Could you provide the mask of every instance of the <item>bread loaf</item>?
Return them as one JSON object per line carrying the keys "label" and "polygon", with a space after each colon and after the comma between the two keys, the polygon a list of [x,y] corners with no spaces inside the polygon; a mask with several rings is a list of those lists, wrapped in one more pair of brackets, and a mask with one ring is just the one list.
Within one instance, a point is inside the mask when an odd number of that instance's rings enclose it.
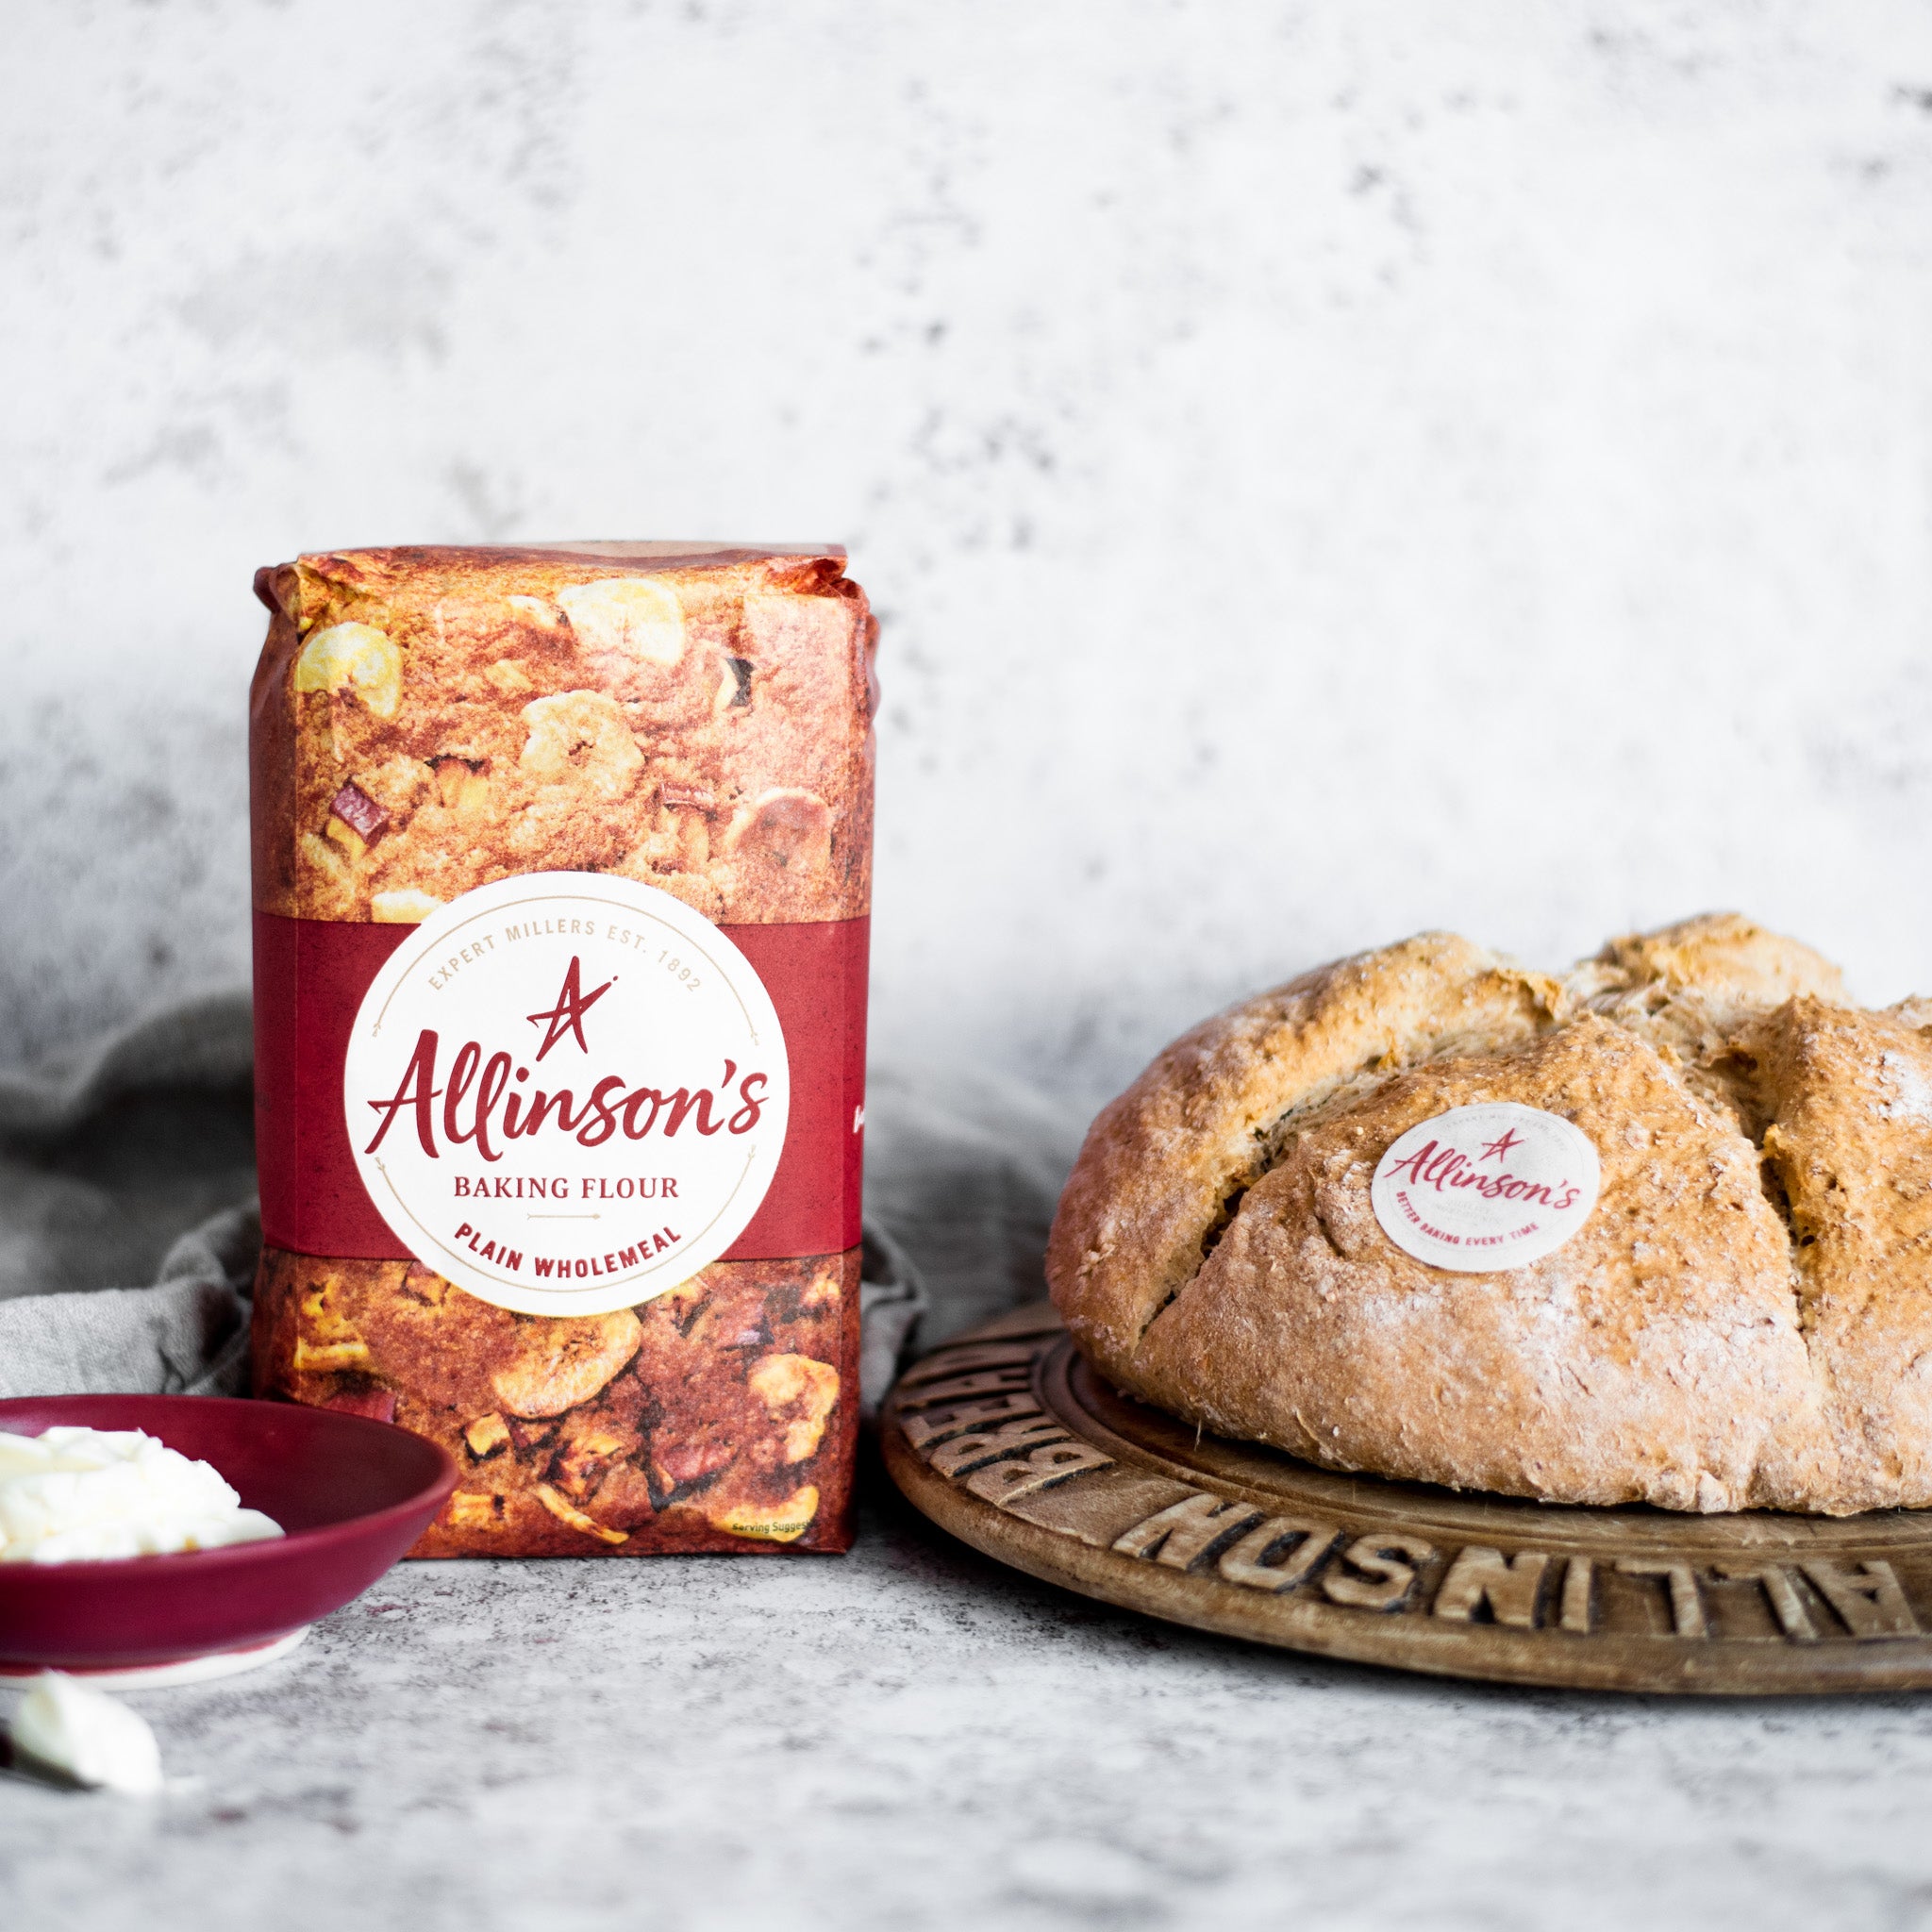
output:
{"label": "bread loaf", "polygon": [[[1711,1511],[1768,1507],[1838,1514],[1932,1502],[1932,1009],[1861,1010],[1816,952],[1724,914],[1613,942],[1563,978],[1536,974],[1452,935],[1432,934],[1332,964],[1211,1020],[1171,1046],[1093,1124],[1060,1203],[1047,1258],[1053,1296],[1079,1345],[1118,1386],[1191,1422],[1334,1467],[1565,1502]],[[1601,1173],[1594,1208],[1554,1250],[1517,1266],[1485,1269],[1479,1253],[1432,1265],[1403,1243],[1429,1244],[1377,1214],[1377,1175],[1457,1108],[1530,1108],[1582,1131]],[[1533,1220],[1538,1192],[1476,1156],[1393,1162],[1437,1190],[1491,1186]]]}

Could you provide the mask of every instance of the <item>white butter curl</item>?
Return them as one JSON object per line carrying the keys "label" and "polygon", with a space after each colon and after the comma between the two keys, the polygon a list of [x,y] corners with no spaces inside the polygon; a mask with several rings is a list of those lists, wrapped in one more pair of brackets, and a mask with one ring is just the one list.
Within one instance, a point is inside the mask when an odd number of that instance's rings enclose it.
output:
{"label": "white butter curl", "polygon": [[58,1672],[42,1673],[15,1712],[8,1731],[16,1750],[84,1785],[141,1794],[158,1791],[163,1782],[158,1746],[152,1729],[138,1713],[99,1690]]}

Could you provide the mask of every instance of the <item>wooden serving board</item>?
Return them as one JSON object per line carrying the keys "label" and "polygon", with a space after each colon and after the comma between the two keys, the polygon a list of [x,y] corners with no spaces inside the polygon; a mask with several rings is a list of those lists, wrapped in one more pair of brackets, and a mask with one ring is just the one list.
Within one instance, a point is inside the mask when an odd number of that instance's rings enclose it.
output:
{"label": "wooden serving board", "polygon": [[936,1523],[997,1560],[1091,1596],[1185,1624],[1294,1649],[1441,1674],[1562,1687],[1724,1694],[1900,1690],[1932,1685],[1932,1512],[1891,1511],[1841,1519],[1756,1512],[1716,1516],[1550,1506],[1324,1471],[1261,1446],[1206,1436],[1112,1390],[1074,1350],[1048,1307],[1022,1309],[959,1337],[915,1364],[892,1390],[882,1417],[882,1450],[894,1481]]}

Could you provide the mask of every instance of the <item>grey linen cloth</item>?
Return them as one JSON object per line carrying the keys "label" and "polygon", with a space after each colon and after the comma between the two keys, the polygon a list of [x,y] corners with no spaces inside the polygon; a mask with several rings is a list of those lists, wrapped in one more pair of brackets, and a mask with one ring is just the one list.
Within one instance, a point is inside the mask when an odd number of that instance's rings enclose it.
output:
{"label": "grey linen cloth", "polygon": [[0,1073],[0,1396],[92,1391],[236,1392],[245,1379],[246,1295],[260,1241],[254,1207],[250,1011],[245,996],[202,999],[144,1019],[30,1073]]}
{"label": "grey linen cloth", "polygon": [[[148,1017],[32,1072],[0,1073],[0,1396],[99,1391],[242,1393],[246,1384],[248,1294],[261,1239],[254,1197],[250,1010],[245,994],[212,996]],[[1039,1263],[1054,1202],[1077,1142],[1080,1119],[1024,1088],[979,1074],[939,1075],[874,1070],[868,1096],[868,1180],[863,1274],[862,1408],[874,1413],[914,1339],[927,1343],[1043,1291]]]}

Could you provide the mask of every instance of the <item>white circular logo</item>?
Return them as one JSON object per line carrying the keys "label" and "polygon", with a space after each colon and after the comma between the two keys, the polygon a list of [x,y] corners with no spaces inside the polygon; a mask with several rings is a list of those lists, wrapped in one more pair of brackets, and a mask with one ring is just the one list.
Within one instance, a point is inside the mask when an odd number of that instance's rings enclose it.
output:
{"label": "white circular logo", "polygon": [[1471,1274],[1524,1266],[1552,1253],[1574,1234],[1594,1208],[1601,1181],[1597,1149],[1580,1129],[1558,1115],[1514,1103],[1488,1103],[1451,1109],[1408,1130],[1387,1150],[1375,1171],[1371,1191],[1373,1209],[1388,1236],[1408,1255],[1440,1268]]}
{"label": "white circular logo", "polygon": [[346,1057],[343,1097],[351,1144],[367,1191],[400,1241],[425,1264],[481,1299],[527,1314],[593,1314],[637,1304],[678,1285],[730,1247],[762,1202],[779,1162],[789,1114],[789,1062],[779,1020],[757,971],[724,933],[667,892],[621,877],[558,871],[516,876],[474,890],[431,914],[385,962],[360,1005]]}

